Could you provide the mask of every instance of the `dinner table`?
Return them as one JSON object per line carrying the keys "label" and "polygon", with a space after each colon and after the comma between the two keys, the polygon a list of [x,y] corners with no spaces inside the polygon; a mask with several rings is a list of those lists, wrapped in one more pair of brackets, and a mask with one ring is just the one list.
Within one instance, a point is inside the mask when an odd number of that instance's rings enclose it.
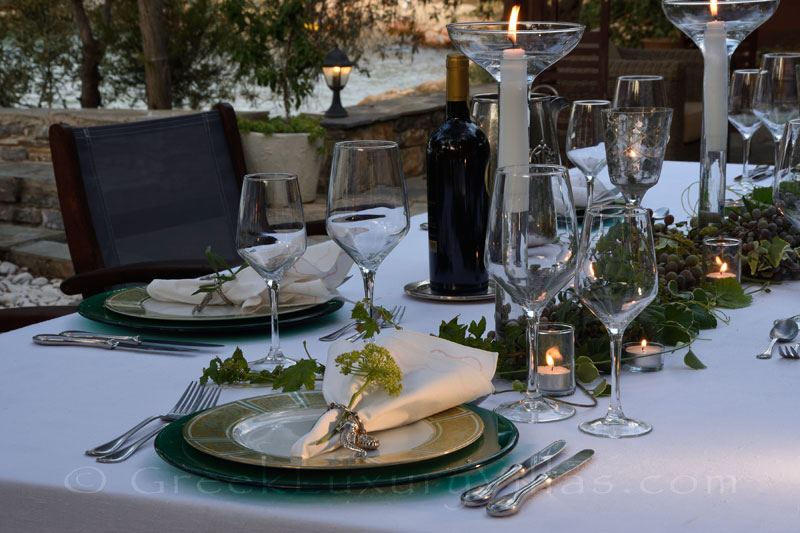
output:
{"label": "dinner table", "polygon": [[[800,282],[784,282],[759,291],[760,285],[746,284],[754,299],[750,307],[725,311],[716,329],[702,331],[692,350],[708,368],[696,371],[684,364],[685,349],[666,355],[663,371],[636,374],[623,370],[621,385],[624,413],[652,424],[653,432],[639,438],[611,440],[580,433],[578,423],[603,416],[609,404],[606,396],[593,408],[578,407],[575,417],[553,423],[517,425],[519,440],[509,453],[487,465],[453,475],[411,483],[338,489],[295,490],[230,483],[189,473],[162,461],[151,443],[119,464],[100,464],[83,452],[118,435],[147,416],[166,411],[190,381],[198,379],[213,356],[229,357],[238,346],[249,359],[262,356],[269,347],[269,331],[246,334],[162,336],[171,339],[217,342],[225,347],[196,353],[172,355],[141,351],[34,345],[33,335],[79,329],[114,335],[133,332],[72,314],[0,335],[0,410],[3,429],[0,448],[0,531],[311,531],[488,531],[497,529],[549,531],[800,531],[800,361],[775,356],[766,361],[754,357],[767,345],[773,320],[800,314]],[[409,232],[377,270],[374,301],[383,307],[406,306],[401,328],[428,334],[437,333],[440,323],[458,316],[461,323],[486,317],[490,329],[494,324],[494,302],[454,303],[415,299],[404,293],[406,283],[428,279],[427,233],[419,228],[427,215],[412,216]],[[589,447],[596,453],[586,465],[535,494],[515,516],[491,518],[483,507],[463,507],[459,496],[465,489],[489,479],[559,438],[567,443],[562,459]],[[311,356],[324,362],[329,346],[317,338],[347,323],[353,303],[363,297],[363,284],[354,266],[353,276],[339,288],[345,307],[325,317],[281,331],[281,343],[288,357],[305,357],[304,341]],[[697,197],[698,163],[667,161],[658,183],[646,194],[643,204],[651,208],[668,207],[678,221],[689,218]],[[219,404],[275,392],[267,387],[224,387]],[[492,395],[479,405],[490,410],[519,392]],[[580,390],[566,400],[586,404],[589,400]],[[729,165],[728,176],[740,174],[741,165]],[[508,383],[496,382],[496,389],[508,389]],[[521,487],[533,475],[508,487]],[[606,172],[598,178],[608,185]]]}

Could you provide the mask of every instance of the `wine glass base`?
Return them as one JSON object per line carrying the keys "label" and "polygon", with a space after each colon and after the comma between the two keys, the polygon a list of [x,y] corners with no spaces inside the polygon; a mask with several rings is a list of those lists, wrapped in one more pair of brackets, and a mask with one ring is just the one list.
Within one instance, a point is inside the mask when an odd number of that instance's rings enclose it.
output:
{"label": "wine glass base", "polygon": [[573,416],[576,412],[573,407],[544,399],[526,399],[501,405],[494,409],[495,412],[515,422],[528,423],[541,423],[552,422],[569,418]]}
{"label": "wine glass base", "polygon": [[638,437],[646,434],[652,432],[652,426],[645,422],[628,418],[611,418],[605,417],[599,419],[583,422],[578,427],[580,431],[594,436],[613,439]]}
{"label": "wine glass base", "polygon": [[284,357],[277,358],[264,358],[247,363],[252,372],[271,371],[275,370],[276,367],[280,366],[284,368],[294,365],[297,361]]}

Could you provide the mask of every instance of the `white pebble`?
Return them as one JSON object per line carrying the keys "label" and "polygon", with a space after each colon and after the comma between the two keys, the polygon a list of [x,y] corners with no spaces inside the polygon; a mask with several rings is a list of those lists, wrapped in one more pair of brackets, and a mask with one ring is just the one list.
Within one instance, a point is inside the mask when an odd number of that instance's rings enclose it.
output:
{"label": "white pebble", "polygon": [[42,287],[48,284],[48,279],[45,277],[36,277],[30,281],[30,285],[38,287]]}
{"label": "white pebble", "polygon": [[24,284],[29,282],[34,278],[31,274],[27,272],[24,272],[17,274],[10,278],[10,281],[15,284]]}
{"label": "white pebble", "polygon": [[11,293],[7,293],[3,294],[0,294],[0,305],[8,307],[12,307],[16,304],[17,296]]}
{"label": "white pebble", "polygon": [[0,275],[7,275],[14,274],[18,268],[15,264],[5,261],[0,262]]}

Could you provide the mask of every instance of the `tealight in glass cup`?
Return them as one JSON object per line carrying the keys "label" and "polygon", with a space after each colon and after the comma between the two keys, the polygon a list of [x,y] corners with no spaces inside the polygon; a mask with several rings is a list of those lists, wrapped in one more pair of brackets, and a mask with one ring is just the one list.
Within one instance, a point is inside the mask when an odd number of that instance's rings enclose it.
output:
{"label": "tealight in glass cup", "polygon": [[706,280],[714,282],[726,279],[732,279],[741,280],[741,252],[742,240],[734,238],[713,237],[704,239],[703,244],[703,269],[705,274]]}
{"label": "tealight in glass cup", "polygon": [[662,370],[664,365],[663,359],[664,351],[664,345],[643,340],[642,342],[634,342],[623,344],[623,358],[628,360],[625,363],[625,368],[633,372],[653,372]]}
{"label": "tealight in glass cup", "polygon": [[538,344],[539,386],[541,394],[558,397],[572,395],[576,387],[575,381],[574,326],[563,323],[542,323],[538,331]]}

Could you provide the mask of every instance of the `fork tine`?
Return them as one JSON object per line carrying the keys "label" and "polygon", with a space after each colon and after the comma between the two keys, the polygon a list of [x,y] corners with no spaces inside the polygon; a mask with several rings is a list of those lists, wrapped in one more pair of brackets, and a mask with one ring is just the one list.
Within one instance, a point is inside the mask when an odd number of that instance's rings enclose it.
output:
{"label": "fork tine", "polygon": [[189,384],[183,394],[179,399],[175,405],[171,410],[172,413],[178,410],[181,404],[189,393],[197,386],[197,382],[193,381],[189,383]]}
{"label": "fork tine", "polygon": [[397,313],[394,317],[394,321],[397,326],[400,322],[403,318],[406,310],[406,306],[399,306],[400,308]]}
{"label": "fork tine", "polygon": [[187,414],[193,412],[192,407],[198,403],[202,397],[204,392],[205,386],[198,384],[194,389],[191,394],[187,397],[178,410],[178,414]]}
{"label": "fork tine", "polygon": [[216,387],[206,398],[202,405],[197,410],[204,410],[216,406],[221,392],[221,387]]}

